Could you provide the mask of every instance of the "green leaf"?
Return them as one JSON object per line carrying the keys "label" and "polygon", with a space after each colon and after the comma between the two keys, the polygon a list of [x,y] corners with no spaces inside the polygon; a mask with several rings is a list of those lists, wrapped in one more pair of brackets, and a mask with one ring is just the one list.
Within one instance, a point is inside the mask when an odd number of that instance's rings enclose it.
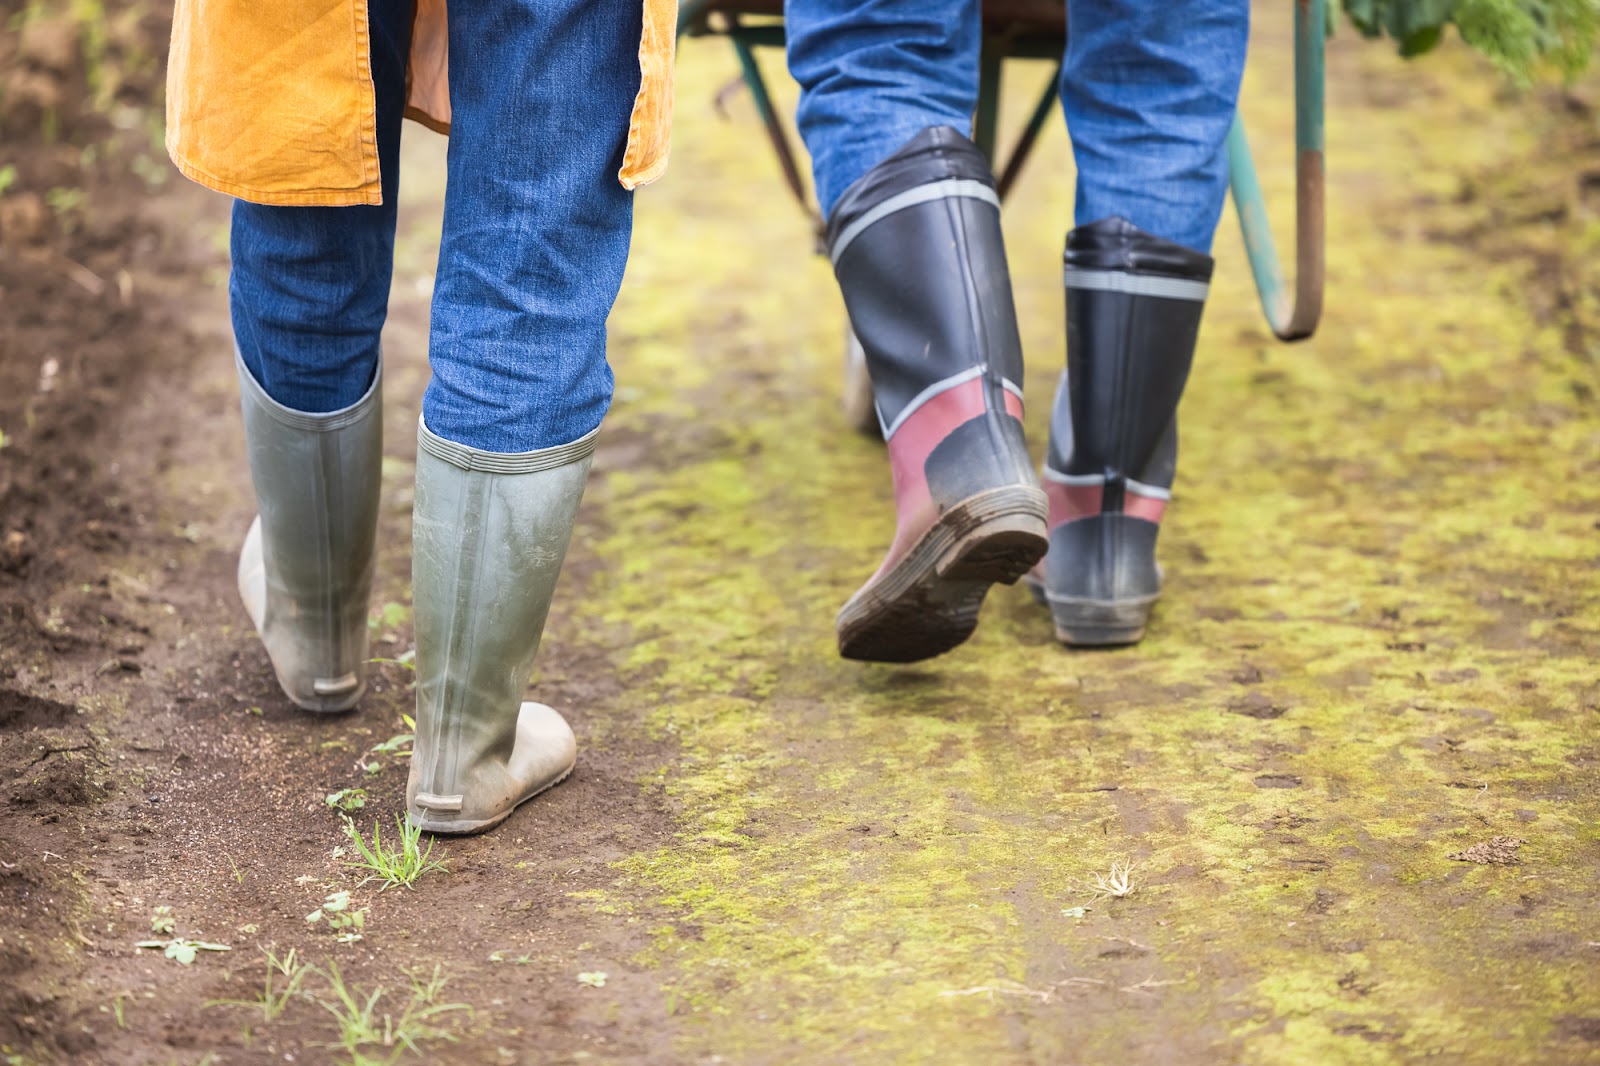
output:
{"label": "green leaf", "polygon": [[1433,26],[1419,30],[1403,40],[1400,46],[1400,53],[1403,57],[1412,58],[1422,55],[1430,51],[1439,44],[1443,36],[1443,26]]}

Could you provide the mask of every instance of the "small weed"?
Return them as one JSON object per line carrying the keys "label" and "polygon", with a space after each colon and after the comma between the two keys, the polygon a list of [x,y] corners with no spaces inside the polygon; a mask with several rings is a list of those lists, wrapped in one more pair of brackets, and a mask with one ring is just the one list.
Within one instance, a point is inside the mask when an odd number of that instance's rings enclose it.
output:
{"label": "small weed", "polygon": [[329,928],[336,932],[336,942],[343,944],[353,943],[362,939],[365,919],[367,912],[365,908],[351,909],[351,894],[347,889],[329,894],[321,906],[305,917],[306,922],[314,924],[326,919]]}
{"label": "small weed", "polygon": [[377,615],[369,618],[369,628],[373,635],[393,630],[411,620],[411,609],[405,605],[397,602],[386,602]]}
{"label": "small weed", "polygon": [[415,673],[415,649],[411,649],[394,658],[376,657],[369,660],[370,663],[380,664],[399,665]]}
{"label": "small weed", "polygon": [[0,429],[0,449],[7,447],[13,442],[12,438],[7,435],[3,429]]}
{"label": "small weed", "polygon": [[381,772],[384,765],[380,758],[386,756],[398,761],[409,759],[412,755],[412,748],[414,741],[415,720],[409,715],[402,714],[400,718],[404,726],[409,732],[397,734],[369,748],[357,761],[355,766],[368,776],[375,776]]}
{"label": "small weed", "polygon": [[268,965],[262,994],[255,1000],[221,1000],[208,1002],[204,1006],[239,1006],[260,1009],[264,1023],[271,1023],[286,1009],[292,999],[297,995],[304,980],[315,969],[297,960],[294,948],[281,958],[264,949]]}
{"label": "small weed", "polygon": [[351,1056],[354,1063],[373,1062],[360,1049],[370,1047],[392,1049],[391,1059],[405,1049],[420,1055],[419,1041],[454,1040],[454,1034],[437,1024],[437,1020],[449,1013],[472,1010],[467,1004],[437,1002],[446,982],[436,965],[430,980],[423,982],[412,976],[410,997],[398,1015],[380,1009],[379,1004],[387,992],[382,986],[366,994],[346,986],[336,964],[330,964],[326,977],[334,999],[317,1001],[335,1020],[339,1029],[339,1047]]}
{"label": "small weed", "polygon": [[228,945],[192,940],[185,938],[175,937],[169,940],[150,940],[138,942],[135,946],[139,948],[161,948],[166,958],[173,959],[183,965],[190,965],[195,961],[200,951],[223,952],[233,950]]}
{"label": "small weed", "polygon": [[375,822],[372,842],[368,843],[347,816],[344,831],[361,854],[361,861],[348,863],[352,867],[372,871],[365,880],[382,879],[385,889],[393,884],[409,888],[423,874],[436,870],[446,871],[445,861],[430,859],[436,842],[431,839],[425,851],[420,847],[421,827],[411,825],[403,815],[396,815],[396,822],[400,835],[400,845],[398,849],[386,847],[381,843],[380,826]]}
{"label": "small weed", "polygon": [[[133,992],[116,992],[112,997],[111,1005],[109,1011],[113,1016],[118,1029],[127,1029],[124,1001],[133,997]],[[109,1008],[102,1007],[103,1012]]]}
{"label": "small weed", "polygon": [[172,935],[175,930],[175,919],[170,906],[157,906],[153,912],[150,925],[150,932],[160,935]]}
{"label": "small weed", "polygon": [[330,807],[334,807],[346,812],[364,808],[368,796],[366,790],[362,788],[346,788],[327,795],[326,802]]}
{"label": "small weed", "polygon": [[605,986],[608,975],[604,972],[582,972],[577,975],[577,979],[579,983],[590,987],[600,988]]}
{"label": "small weed", "polygon": [[1108,874],[1094,873],[1095,900],[1110,898],[1124,898],[1134,893],[1136,889],[1132,879],[1134,864],[1127,861],[1114,861]]}
{"label": "small weed", "polygon": [[239,868],[230,855],[225,853],[225,858],[229,865],[235,880],[237,884],[242,884],[245,879],[245,875]]}
{"label": "small weed", "polygon": [[396,735],[368,749],[370,753],[393,756],[397,758],[408,758],[411,754],[411,746],[414,741],[415,722],[413,716],[402,714],[401,719],[403,724],[410,732]]}
{"label": "small weed", "polygon": [[368,662],[380,664],[398,665],[411,672],[413,676],[406,688],[406,692],[414,691],[416,686],[415,673],[416,669],[415,662],[416,649],[412,648],[394,658],[372,658]]}
{"label": "small weed", "polygon": [[48,189],[44,199],[57,216],[66,216],[81,211],[86,201],[86,194],[83,189],[61,186]]}
{"label": "small weed", "polygon": [[3,197],[17,179],[17,171],[14,164],[7,164],[0,167],[0,197]]}

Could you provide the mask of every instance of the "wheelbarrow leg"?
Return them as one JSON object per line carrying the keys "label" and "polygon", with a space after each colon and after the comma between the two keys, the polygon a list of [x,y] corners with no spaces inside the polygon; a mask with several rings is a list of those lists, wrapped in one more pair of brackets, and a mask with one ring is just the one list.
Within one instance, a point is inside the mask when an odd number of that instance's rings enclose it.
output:
{"label": "wheelbarrow leg", "polygon": [[1001,91],[1001,72],[1007,41],[1004,36],[985,35],[980,54],[977,106],[973,118],[973,141],[993,167],[996,156],[997,130]]}
{"label": "wheelbarrow leg", "polygon": [[736,16],[730,15],[729,36],[741,67],[742,75],[777,157],[787,185],[796,200],[811,219],[813,230],[819,241],[823,225],[820,213],[811,203],[786,129],[774,108],[764,77],[750,44],[739,36],[741,28]]}
{"label": "wheelbarrow leg", "polygon": [[1020,173],[1059,96],[1061,65],[1057,64],[1037,105],[997,181],[997,191],[1003,202]]}
{"label": "wheelbarrow leg", "polygon": [[1315,332],[1321,316],[1325,278],[1324,65],[1325,39],[1325,0],[1295,0],[1296,145],[1296,274],[1294,295],[1291,299],[1270,227],[1265,203],[1242,122],[1237,117],[1228,137],[1230,187],[1263,311],[1276,337],[1287,342],[1308,338]]}

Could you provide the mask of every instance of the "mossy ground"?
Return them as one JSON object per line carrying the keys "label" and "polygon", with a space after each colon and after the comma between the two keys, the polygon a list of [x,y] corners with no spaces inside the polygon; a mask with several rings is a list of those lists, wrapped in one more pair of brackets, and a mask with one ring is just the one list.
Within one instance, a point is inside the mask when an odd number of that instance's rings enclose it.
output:
{"label": "mossy ground", "polygon": [[[1595,293],[1583,271],[1600,225],[1578,196],[1574,168],[1596,158],[1594,119],[1556,112],[1551,92],[1510,98],[1483,65],[1456,51],[1408,67],[1379,49],[1340,38],[1330,63],[1328,313],[1316,340],[1284,348],[1264,331],[1230,209],[1218,234],[1219,271],[1183,416],[1181,476],[1162,545],[1169,587],[1147,641],[1124,652],[1068,653],[1021,589],[996,590],[974,641],[947,657],[906,670],[841,662],[833,652],[832,613],[874,566],[893,526],[882,446],[847,430],[835,398],[844,324],[838,298],[746,107],[719,120],[709,101],[734,68],[720,41],[685,45],[673,175],[640,196],[636,254],[613,324],[615,461],[590,490],[607,532],[580,548],[614,564],[590,582],[575,625],[632,632],[623,705],[682,748],[657,776],[682,813],[676,840],[617,863],[623,880],[584,905],[661,919],[640,965],[657,974],[682,1022],[680,1053],[736,1060],[946,1061],[1555,1062],[1600,1059],[1600,682],[1596,673],[1600,426],[1594,405]],[[1040,450],[1063,349],[1057,255],[1070,218],[1072,179],[1065,132],[1053,128],[1005,212],[1028,363],[1029,437]],[[1245,108],[1280,235],[1292,233],[1292,116],[1286,17],[1261,12]],[[1519,866],[1476,866],[1447,856],[1496,834],[1525,838]],[[1132,896],[1096,900],[1092,879],[1121,859],[1134,863]],[[1029,66],[1008,81],[1016,115],[1046,68]],[[1517,203],[1565,204],[1554,219],[1519,215]]]}

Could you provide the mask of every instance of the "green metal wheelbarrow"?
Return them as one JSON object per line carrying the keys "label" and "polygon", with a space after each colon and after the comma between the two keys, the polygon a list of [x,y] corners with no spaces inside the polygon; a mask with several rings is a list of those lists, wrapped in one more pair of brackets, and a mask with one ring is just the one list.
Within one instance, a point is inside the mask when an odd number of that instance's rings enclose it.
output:
{"label": "green metal wheelbarrow", "polygon": [[[1286,342],[1311,337],[1321,317],[1325,276],[1324,115],[1326,0],[1295,0],[1296,272],[1292,296],[1278,255],[1242,120],[1236,119],[1227,142],[1231,191],[1264,315],[1275,336]],[[1064,0],[983,0],[979,95],[972,137],[995,169],[998,194],[1003,200],[1012,188],[1056,103],[1067,28]],[[821,237],[822,219],[807,190],[787,126],[774,107],[755,49],[784,46],[783,0],[683,0],[677,31],[684,36],[722,35],[731,43],[787,185]],[[1045,59],[1057,65],[1002,166],[996,153],[1002,65],[1006,59]],[[861,348],[852,333],[847,336],[845,407],[851,422],[864,431],[876,431],[877,421]]]}

